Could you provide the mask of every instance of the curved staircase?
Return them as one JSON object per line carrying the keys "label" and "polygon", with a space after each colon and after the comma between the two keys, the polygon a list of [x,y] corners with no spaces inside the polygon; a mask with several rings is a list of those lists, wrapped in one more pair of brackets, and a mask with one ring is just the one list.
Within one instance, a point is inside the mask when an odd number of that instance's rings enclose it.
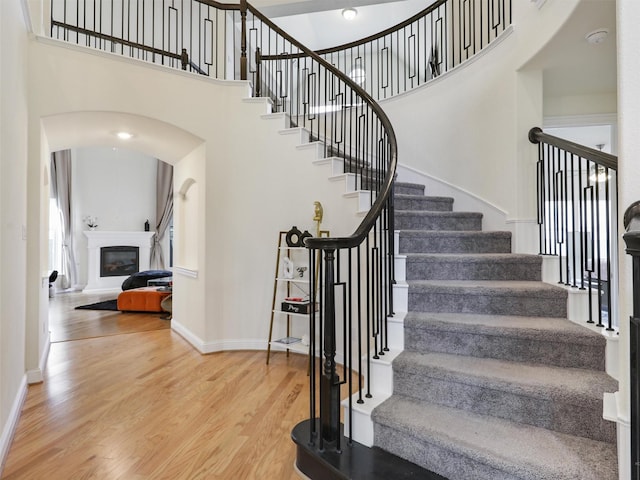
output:
{"label": "curved staircase", "polygon": [[393,360],[393,395],[373,410],[374,445],[452,480],[507,479],[599,480],[618,479],[614,424],[602,419],[603,393],[617,391],[617,382],[604,372],[605,338],[567,319],[567,292],[562,288],[541,282],[541,256],[510,254],[510,232],[482,232],[480,214],[452,211],[453,199],[425,196],[422,185],[396,183],[395,202],[400,255],[406,255],[406,277],[408,285],[408,310],[404,322],[405,350]]}

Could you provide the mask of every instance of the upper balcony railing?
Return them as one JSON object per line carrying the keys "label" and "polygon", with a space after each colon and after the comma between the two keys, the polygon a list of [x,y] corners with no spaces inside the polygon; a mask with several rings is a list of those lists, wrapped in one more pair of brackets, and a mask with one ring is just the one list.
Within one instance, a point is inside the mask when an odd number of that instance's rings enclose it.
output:
{"label": "upper balcony railing", "polygon": [[321,56],[347,74],[377,100],[392,97],[422,85],[451,70],[477,54],[497,38],[512,24],[511,0],[435,0],[432,4],[405,21],[369,37],[342,45],[317,51]]}
{"label": "upper balcony railing", "polygon": [[[128,0],[113,1],[81,0],[70,1],[52,0],[51,37],[144,60],[184,69],[220,79],[249,79],[256,85],[270,79],[257,77],[259,69],[278,71],[279,55],[267,52],[268,48],[257,49],[260,26],[249,16],[244,38],[240,5],[204,0]],[[423,10],[400,24],[363,39],[316,52],[325,60],[346,74],[376,100],[389,98],[427,83],[470,59],[494,41],[512,24],[511,0],[437,0]],[[245,77],[240,69],[243,61],[247,68]]]}
{"label": "upper balcony railing", "polygon": [[51,37],[69,42],[151,62],[192,71],[218,79],[240,79],[241,19],[240,5],[222,3],[211,0],[103,0],[51,0]]}

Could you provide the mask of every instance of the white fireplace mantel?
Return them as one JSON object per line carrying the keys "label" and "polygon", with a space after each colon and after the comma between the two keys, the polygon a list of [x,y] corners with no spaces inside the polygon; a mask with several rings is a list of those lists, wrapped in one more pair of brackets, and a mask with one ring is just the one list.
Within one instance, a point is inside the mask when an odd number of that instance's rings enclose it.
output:
{"label": "white fireplace mantel", "polygon": [[100,277],[100,249],[103,247],[118,246],[133,246],[139,248],[139,271],[149,270],[150,266],[150,261],[151,243],[154,232],[118,231],[107,231],[89,230],[83,232],[88,239],[88,283],[82,292],[93,292],[114,290],[120,288],[127,276],[122,276]]}

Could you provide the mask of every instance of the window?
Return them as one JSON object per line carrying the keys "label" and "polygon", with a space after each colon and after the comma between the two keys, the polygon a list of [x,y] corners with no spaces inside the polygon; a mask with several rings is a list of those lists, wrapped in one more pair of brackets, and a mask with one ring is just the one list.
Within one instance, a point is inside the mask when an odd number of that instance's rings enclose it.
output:
{"label": "window", "polygon": [[61,213],[58,207],[56,199],[50,197],[49,208],[49,250],[48,267],[50,271],[57,270],[61,273],[63,273],[62,256],[62,218]]}

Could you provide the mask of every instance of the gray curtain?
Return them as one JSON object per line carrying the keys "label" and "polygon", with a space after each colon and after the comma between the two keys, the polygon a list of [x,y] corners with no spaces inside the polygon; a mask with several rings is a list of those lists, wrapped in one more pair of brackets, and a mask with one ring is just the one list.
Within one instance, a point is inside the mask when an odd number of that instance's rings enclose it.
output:
{"label": "gray curtain", "polygon": [[155,233],[151,250],[150,261],[150,265],[152,269],[165,269],[165,265],[161,242],[171,221],[173,212],[173,166],[157,159],[156,199],[156,220]]}
{"label": "gray curtain", "polygon": [[60,212],[62,229],[62,259],[61,272],[59,272],[60,284],[61,288],[69,288],[77,283],[77,273],[73,241],[72,215],[71,212],[71,178],[72,174],[71,155],[71,150],[65,150],[52,153],[51,166],[51,192],[57,203],[58,208]]}

